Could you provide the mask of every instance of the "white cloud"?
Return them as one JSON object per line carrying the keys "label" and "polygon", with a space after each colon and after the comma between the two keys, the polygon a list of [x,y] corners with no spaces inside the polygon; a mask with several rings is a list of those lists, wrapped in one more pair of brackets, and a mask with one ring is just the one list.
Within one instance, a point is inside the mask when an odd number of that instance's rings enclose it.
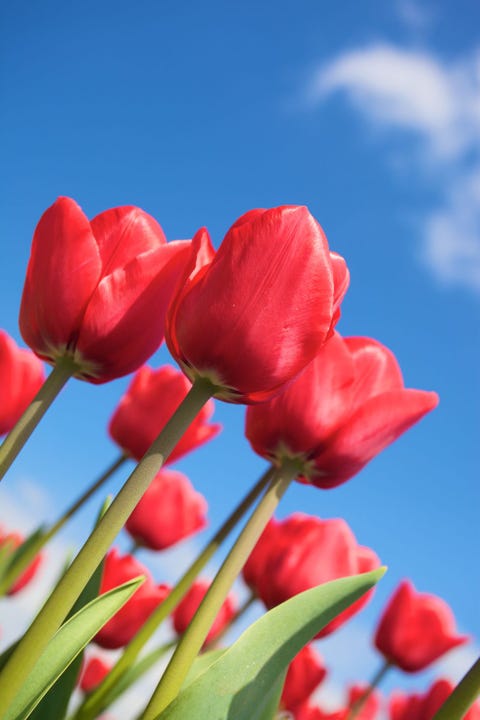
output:
{"label": "white cloud", "polygon": [[442,182],[443,204],[427,212],[422,222],[423,246],[421,256],[439,280],[451,284],[459,284],[480,292],[480,51],[449,65],[428,52],[402,48],[387,44],[377,44],[348,51],[318,69],[307,92],[312,103],[325,102],[333,93],[342,92],[365,120],[376,129],[391,133],[401,133],[417,140],[412,155],[418,168],[430,173],[430,181],[436,184],[439,176]]}

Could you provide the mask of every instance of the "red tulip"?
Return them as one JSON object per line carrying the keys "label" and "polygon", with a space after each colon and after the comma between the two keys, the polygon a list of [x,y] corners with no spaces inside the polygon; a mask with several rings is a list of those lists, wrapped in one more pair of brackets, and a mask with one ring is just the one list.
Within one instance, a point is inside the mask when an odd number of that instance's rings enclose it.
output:
{"label": "red tulip", "polygon": [[329,252],[327,241],[321,227],[304,206],[284,206],[267,210],[251,210],[238,219],[227,233],[216,255],[206,229],[200,230],[193,239],[194,252],[167,314],[166,338],[170,351],[190,378],[207,377],[218,387],[216,396],[231,402],[258,402],[273,396],[312,360],[326,340],[337,317],[339,305],[348,285],[348,271],[342,258]]}
{"label": "red tulip", "polygon": [[424,669],[451,649],[467,641],[469,637],[456,634],[454,615],[448,605],[440,598],[434,595],[418,593],[410,581],[402,581],[387,605],[375,634],[375,645],[388,661],[406,672],[416,672]]}
{"label": "red tulip", "polygon": [[[400,692],[392,693],[389,704],[389,716],[390,720],[431,720],[453,691],[454,687],[448,680],[440,679],[435,682],[425,694],[407,694]],[[476,702],[468,711],[462,720],[480,720],[480,702]]]}
{"label": "red tulip", "polygon": [[187,477],[178,471],[168,470],[162,470],[156,476],[130,516],[125,525],[127,530],[137,543],[153,550],[162,550],[169,547],[204,528],[207,523],[206,517],[207,503],[204,497],[194,489]]}
{"label": "red tulip", "polygon": [[331,488],[343,483],[362,469],[370,460],[428,412],[438,404],[438,397],[435,393],[404,388],[401,372],[394,356],[386,347],[369,338],[352,337],[344,339],[336,332],[304,371],[276,397],[260,405],[248,408],[246,419],[246,435],[254,450],[260,455],[276,462],[287,456],[297,457],[303,466],[301,479],[321,488]]}
{"label": "red tulip", "polygon": [[306,701],[318,685],[322,682],[325,677],[327,672],[322,659],[310,643],[304,647],[296,656],[290,664],[286,675],[285,682],[282,694],[281,703],[284,708],[294,713],[297,706]]}
{"label": "red tulip", "polygon": [[164,584],[156,586],[148,569],[132,556],[127,554],[122,557],[117,549],[114,548],[107,553],[100,588],[100,595],[135,577],[145,575],[146,579],[124,606],[117,612],[95,636],[94,641],[103,648],[111,649],[123,647],[130,641],[154,610],[166,597],[169,593],[170,587]]}
{"label": "red tulip", "polygon": [[[199,579],[195,581],[183,599],[176,608],[172,614],[174,628],[177,634],[183,634],[187,628],[209,588],[211,583],[206,580]],[[226,598],[221,607],[214,622],[211,627],[204,644],[206,646],[216,638],[229,624],[234,617],[236,612],[236,602],[234,596],[230,593]]]}
{"label": "red tulip", "polygon": [[164,335],[164,314],[175,286],[191,251],[190,242],[182,241],[167,243],[162,229],[153,218],[139,208],[128,206],[111,209],[99,214],[90,222],[76,203],[70,198],[61,197],[43,214],[35,230],[20,311],[20,327],[23,338],[36,354],[52,364],[64,356],[71,357],[78,366],[76,376],[94,383],[102,383],[134,371],[152,355],[161,343]]}
{"label": "red tulip", "polygon": [[45,374],[42,362],[29,350],[20,349],[15,342],[4,330],[0,330],[0,435],[8,433],[14,426],[35,396],[45,380]]}
{"label": "red tulip", "polygon": [[[34,578],[38,571],[43,561],[43,555],[39,552],[36,557],[32,561],[9,589],[7,593],[10,596],[16,594],[29,584]],[[14,532],[4,533],[0,527],[0,548],[3,544],[8,543],[12,552],[18,548],[23,543],[24,539],[20,533]]]}
{"label": "red tulip", "polygon": [[[295,513],[282,521],[271,519],[244,567],[244,579],[269,609],[303,591],[335,579],[369,571],[379,566],[380,562],[376,554],[369,548],[358,545],[352,531],[343,519],[324,520],[300,513]],[[332,632],[363,607],[373,592],[369,591],[329,623],[316,637],[322,637]]]}
{"label": "red tulip", "polygon": [[82,670],[79,685],[81,690],[85,693],[90,693],[100,684],[109,672],[112,666],[101,658],[96,656],[89,658]]}
{"label": "red tulip", "polygon": [[[189,391],[191,384],[183,373],[170,366],[166,365],[156,370],[144,365],[136,374],[110,420],[109,431],[112,439],[120,445],[123,450],[137,460],[141,459]],[[208,423],[214,411],[214,401],[210,400],[204,406],[174,449],[168,459],[169,464],[173,462],[215,436],[221,430],[221,425]]]}

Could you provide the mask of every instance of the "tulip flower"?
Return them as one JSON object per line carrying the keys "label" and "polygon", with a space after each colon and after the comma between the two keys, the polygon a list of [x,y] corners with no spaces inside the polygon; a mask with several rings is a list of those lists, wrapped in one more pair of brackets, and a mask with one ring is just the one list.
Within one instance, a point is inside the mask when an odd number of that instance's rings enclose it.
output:
{"label": "tulip flower", "polygon": [[100,684],[109,672],[112,666],[112,665],[101,658],[97,656],[89,658],[81,672],[79,687],[85,693],[90,693]]}
{"label": "tulip flower", "polygon": [[124,606],[111,618],[95,636],[94,641],[100,646],[107,649],[115,649],[125,646],[133,637],[154,610],[166,597],[170,593],[170,588],[167,584],[156,585],[148,569],[135,558],[127,554],[122,557],[117,549],[113,548],[106,556],[100,587],[100,595],[131,579],[144,575],[146,579]]}
{"label": "tulip flower", "polygon": [[357,473],[376,455],[438,404],[437,393],[404,388],[401,372],[394,355],[384,346],[372,339],[363,337],[343,338],[336,332],[321,349],[304,371],[276,397],[258,406],[248,408],[246,418],[246,435],[256,453],[277,463],[286,457],[295,457],[302,465],[301,480],[321,488],[331,488],[339,485]]}
{"label": "tulip flower", "polygon": [[[208,590],[211,584],[208,580],[199,579],[193,583],[190,589],[182,600],[178,605],[172,614],[174,628],[177,634],[182,635],[186,630]],[[236,602],[234,596],[230,593],[226,597],[208,634],[205,640],[205,646],[211,642],[227,627],[234,617],[236,612]]]}
{"label": "tulip flower", "polygon": [[0,435],[8,433],[19,419],[34,397],[44,381],[45,374],[42,362],[29,350],[19,348],[15,342],[4,330],[0,330]]}
{"label": "tulip flower", "polygon": [[298,653],[290,664],[287,672],[281,699],[281,705],[287,710],[295,714],[296,707],[305,702],[317,687],[324,679],[327,672],[322,659],[311,644],[308,644]]}
{"label": "tulip flower", "polygon": [[125,527],[137,544],[144,546],[153,550],[162,550],[169,547],[204,528],[207,523],[206,519],[207,503],[204,497],[194,489],[187,477],[178,471],[168,470],[162,470],[157,474],[126,523]]}
{"label": "tulip flower", "polygon": [[[33,560],[7,591],[8,596],[14,595],[24,589],[35,577],[43,561],[43,555],[39,552]],[[23,543],[24,539],[20,533],[16,532],[4,533],[0,527],[0,547],[6,543],[10,545],[12,552],[18,548]]]}
{"label": "tulip flower", "polygon": [[468,636],[457,634],[453,613],[445,601],[434,595],[418,593],[411,582],[404,580],[398,587],[384,611],[375,635],[375,645],[389,663],[394,665],[406,672],[415,672],[423,670],[448,651],[468,640]]}
{"label": "tulip flower", "polygon": [[[268,524],[244,567],[243,576],[246,582],[262,601],[269,610],[301,592],[332,580],[370,571],[378,567],[380,562],[376,554],[370,548],[358,545],[352,531],[343,519],[324,520],[301,513],[294,513],[281,522],[273,518]],[[373,591],[369,591],[329,623],[316,637],[322,637],[331,633],[362,608],[371,596]]]}
{"label": "tulip flower", "polygon": [[[189,391],[191,384],[181,371],[167,365],[155,370],[145,364],[135,375],[112,417],[109,426],[109,431],[112,438],[121,447],[123,451],[137,460],[141,459]],[[214,411],[214,400],[209,400],[203,407],[168,458],[169,464],[216,436],[222,427],[218,424],[208,423]]]}
{"label": "tulip flower", "polygon": [[39,357],[52,364],[63,358],[70,358],[75,366],[75,376],[93,383],[103,383],[134,371],[156,351],[164,337],[164,314],[175,286],[191,251],[190,242],[182,241],[167,243],[162,229],[154,219],[142,210],[133,206],[119,207],[101,213],[90,222],[76,203],[70,198],[60,197],[42,216],[35,230],[20,310],[20,330],[25,341]]}
{"label": "tulip flower", "polygon": [[216,255],[206,229],[200,230],[192,241],[194,250],[168,311],[166,329],[166,340],[171,353],[191,380],[202,377],[212,382],[216,388],[215,396],[230,402],[251,403],[262,401],[274,395],[313,359],[331,332],[338,315],[339,306],[348,285],[348,272],[343,258],[329,252],[326,238],[320,226],[304,206],[283,206],[267,210],[255,209],[241,216],[229,230]]}
{"label": "tulip flower", "polygon": [[[432,720],[437,712],[445,702],[453,691],[454,687],[452,683],[445,679],[438,679],[425,694],[407,694],[400,692],[396,692],[392,693],[389,703],[389,720]],[[476,702],[467,712],[464,716],[462,720],[480,720],[480,702]]]}

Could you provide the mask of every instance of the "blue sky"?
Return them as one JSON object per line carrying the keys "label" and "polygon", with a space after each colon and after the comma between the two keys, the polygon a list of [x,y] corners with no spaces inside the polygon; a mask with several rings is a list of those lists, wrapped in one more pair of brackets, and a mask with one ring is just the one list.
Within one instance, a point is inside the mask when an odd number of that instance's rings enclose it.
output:
{"label": "blue sky", "polygon": [[[0,130],[2,138],[0,324],[20,341],[16,319],[33,229],[42,212],[61,194],[74,197],[90,217],[111,206],[135,203],[156,217],[170,239],[191,237],[197,228],[207,224],[217,245],[230,224],[247,209],[290,203],[307,204],[327,232],[331,248],[346,256],[352,278],[338,330],[345,335],[369,335],[388,345],[398,356],[407,386],[438,391],[441,406],[345,486],[326,492],[298,486],[292,488],[281,507],[280,516],[296,510],[348,519],[360,543],[372,546],[391,569],[357,627],[370,628],[399,578],[410,576],[419,589],[441,595],[452,605],[462,631],[479,636],[478,443],[478,305],[480,285],[480,9],[474,1],[432,3],[409,0],[330,3],[312,1],[255,3],[115,1],[73,3],[29,1],[1,8],[2,61]],[[3,484],[4,505],[42,506],[51,518],[116,455],[104,428],[129,379],[97,388],[72,380]],[[225,426],[221,438],[178,464],[209,499],[212,527],[265,467],[243,440],[243,408],[217,404],[216,416]],[[90,521],[87,512],[65,534],[66,541],[82,539]],[[163,348],[151,363],[169,362],[168,352]]]}

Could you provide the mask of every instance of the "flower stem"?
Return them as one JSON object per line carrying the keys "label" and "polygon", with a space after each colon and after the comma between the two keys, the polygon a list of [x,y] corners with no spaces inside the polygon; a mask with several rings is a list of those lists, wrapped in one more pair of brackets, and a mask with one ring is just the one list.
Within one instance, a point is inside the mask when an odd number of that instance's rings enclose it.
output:
{"label": "flower stem", "polygon": [[480,695],[480,657],[477,660],[462,679],[455,689],[435,715],[433,720],[461,720],[470,707]]}
{"label": "flower stem", "polygon": [[268,484],[274,471],[271,465],[230,515],[166,598],[149,617],[128,645],[114,667],[110,671],[104,680],[85,700],[75,716],[75,720],[93,720],[106,706],[103,702],[111,689],[134,662],[139,653],[161,624],[178,604],[188,591],[194,580],[238,522],[257,499]]}
{"label": "flower stem", "polygon": [[111,544],[156,474],[183,434],[203,406],[215,391],[215,387],[208,381],[201,379],[195,382],[188,394],[130,476],[101,520],[91,534],[23,637],[0,675],[0,718],[4,718],[6,712],[45,648],[52,637],[61,625],[86,583],[100,563]]}
{"label": "flower stem", "polygon": [[42,534],[35,543],[30,545],[27,551],[23,553],[18,560],[5,575],[0,583],[0,596],[9,590],[9,589],[38,553],[48,542],[66,523],[76,512],[113,474],[129,458],[122,454],[109,467],[58,519],[55,523]]}
{"label": "flower stem", "polygon": [[353,720],[358,716],[368,699],[381,682],[392,666],[392,665],[387,659],[379,669],[370,682],[368,686],[361,696],[353,703],[348,712],[346,720]]}
{"label": "flower stem", "polygon": [[59,359],[37,394],[28,407],[4,440],[0,448],[0,480],[2,479],[23,447],[43,416],[67,381],[73,375],[77,368],[76,364],[68,357]]}
{"label": "flower stem", "polygon": [[263,530],[293,478],[298,474],[298,464],[288,458],[273,474],[266,492],[252,514],[237,540],[218,572],[209,589],[175,651],[144,713],[140,716],[140,720],[156,720],[160,714],[176,697],[194,660],[201,648],[212,624],[230,588],[254,547]]}

